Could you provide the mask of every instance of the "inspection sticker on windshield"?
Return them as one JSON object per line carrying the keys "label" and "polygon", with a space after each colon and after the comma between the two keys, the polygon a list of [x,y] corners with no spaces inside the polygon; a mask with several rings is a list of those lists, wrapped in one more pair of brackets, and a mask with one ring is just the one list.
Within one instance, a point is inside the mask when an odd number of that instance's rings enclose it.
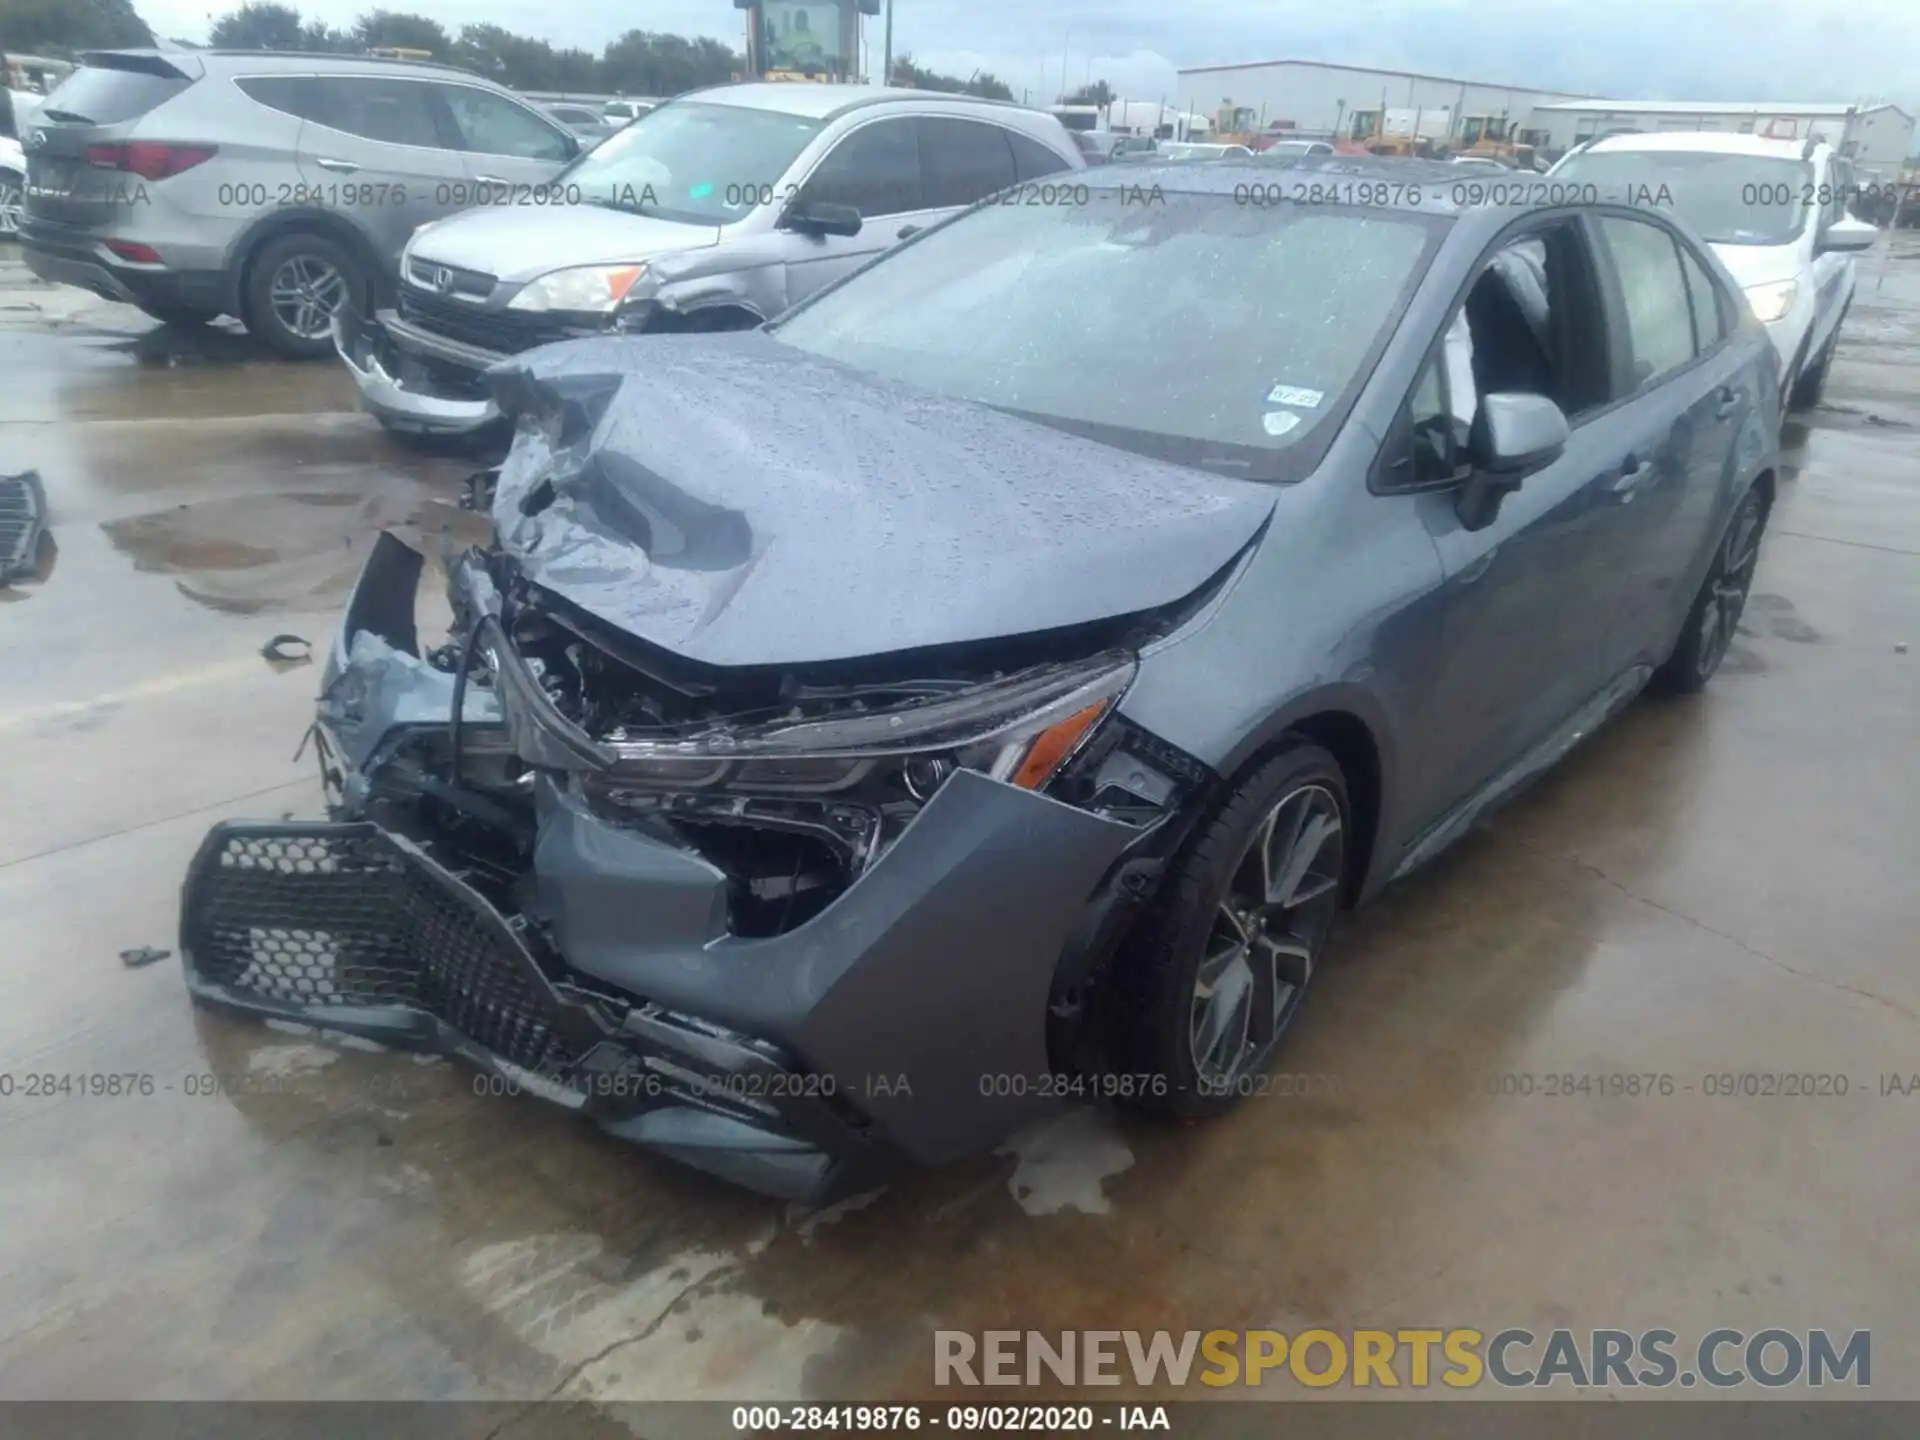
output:
{"label": "inspection sticker on windshield", "polygon": [[1269,404],[1295,406],[1308,409],[1318,408],[1324,398],[1324,391],[1276,384],[1266,397]]}
{"label": "inspection sticker on windshield", "polygon": [[1267,434],[1277,437],[1289,433],[1301,423],[1302,416],[1289,411],[1267,412],[1263,417],[1263,426]]}

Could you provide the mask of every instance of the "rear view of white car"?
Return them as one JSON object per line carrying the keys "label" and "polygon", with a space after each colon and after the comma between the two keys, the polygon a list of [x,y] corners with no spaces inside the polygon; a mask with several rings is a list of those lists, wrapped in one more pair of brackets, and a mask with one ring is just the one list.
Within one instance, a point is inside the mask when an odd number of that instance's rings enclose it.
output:
{"label": "rear view of white car", "polygon": [[1874,245],[1879,230],[1848,213],[1857,195],[1850,161],[1822,141],[1795,142],[1744,135],[1703,132],[1611,136],[1570,152],[1551,172],[1556,181],[1594,185],[1599,199],[1670,210],[1698,229],[1741,286],[1754,313],[1765,324],[1779,358],[1783,402],[1795,409],[1818,404],[1843,320],[1855,291],[1855,254]]}

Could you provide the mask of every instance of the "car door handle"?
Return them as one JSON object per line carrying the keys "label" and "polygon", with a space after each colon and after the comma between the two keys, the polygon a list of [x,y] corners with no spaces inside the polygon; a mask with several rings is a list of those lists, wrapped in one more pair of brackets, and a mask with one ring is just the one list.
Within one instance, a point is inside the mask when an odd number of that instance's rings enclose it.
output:
{"label": "car door handle", "polygon": [[502,187],[512,189],[512,182],[502,177],[490,175],[480,175],[476,177],[478,182],[485,185]]}
{"label": "car door handle", "polygon": [[1652,477],[1656,467],[1652,461],[1640,461],[1636,455],[1630,454],[1624,462],[1618,475],[1607,488],[1612,493],[1629,502],[1640,486]]}
{"label": "car door handle", "polygon": [[1722,387],[1719,393],[1718,401],[1714,413],[1717,420],[1730,419],[1745,399],[1744,391],[1729,387]]}
{"label": "car door handle", "polygon": [[895,237],[899,240],[905,240],[920,232],[923,227],[918,225],[909,224],[900,228]]}
{"label": "car door handle", "polygon": [[360,167],[355,162],[326,157],[319,157],[315,162],[320,168],[337,173],[356,173]]}

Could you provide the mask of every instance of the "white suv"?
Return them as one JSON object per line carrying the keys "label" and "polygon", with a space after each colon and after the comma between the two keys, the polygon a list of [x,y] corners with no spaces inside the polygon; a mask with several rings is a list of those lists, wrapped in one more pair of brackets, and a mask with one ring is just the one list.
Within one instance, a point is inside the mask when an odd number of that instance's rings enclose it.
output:
{"label": "white suv", "polygon": [[1736,134],[1693,132],[1617,135],[1591,142],[1569,153],[1550,171],[1553,180],[1595,188],[1592,198],[1672,211],[1700,232],[1742,287],[1755,314],[1766,326],[1780,360],[1783,407],[1807,408],[1819,402],[1843,317],[1855,292],[1854,254],[1874,245],[1879,230],[1848,213],[1856,193],[1851,163],[1823,141],[1796,142]]}

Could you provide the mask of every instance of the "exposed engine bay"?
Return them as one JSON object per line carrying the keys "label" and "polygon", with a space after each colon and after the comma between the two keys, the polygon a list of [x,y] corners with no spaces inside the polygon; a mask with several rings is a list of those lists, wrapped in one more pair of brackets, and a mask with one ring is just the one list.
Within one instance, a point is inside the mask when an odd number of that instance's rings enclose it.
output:
{"label": "exposed engine bay", "polygon": [[[355,665],[349,664],[322,695],[319,734],[334,819],[371,819],[430,845],[510,914],[534,908],[523,886],[537,829],[531,762],[505,721],[505,691],[537,689],[537,708],[576,742],[555,755],[573,793],[596,818],[696,853],[728,877],[727,933],[744,938],[784,935],[819,914],[882,855],[958,767],[1052,795],[1124,824],[1146,826],[1172,812],[1207,772],[1121,720],[1103,724],[1132,676],[1134,653],[1205,597],[1172,610],[1043,635],[805,667],[710,667],[637,640],[531,581],[499,544],[448,559],[451,636],[417,658],[379,651],[382,642],[362,631],[348,659],[411,662],[451,722],[400,726],[358,768],[338,732],[354,724]],[[494,471],[473,477],[469,505],[491,502]]]}

